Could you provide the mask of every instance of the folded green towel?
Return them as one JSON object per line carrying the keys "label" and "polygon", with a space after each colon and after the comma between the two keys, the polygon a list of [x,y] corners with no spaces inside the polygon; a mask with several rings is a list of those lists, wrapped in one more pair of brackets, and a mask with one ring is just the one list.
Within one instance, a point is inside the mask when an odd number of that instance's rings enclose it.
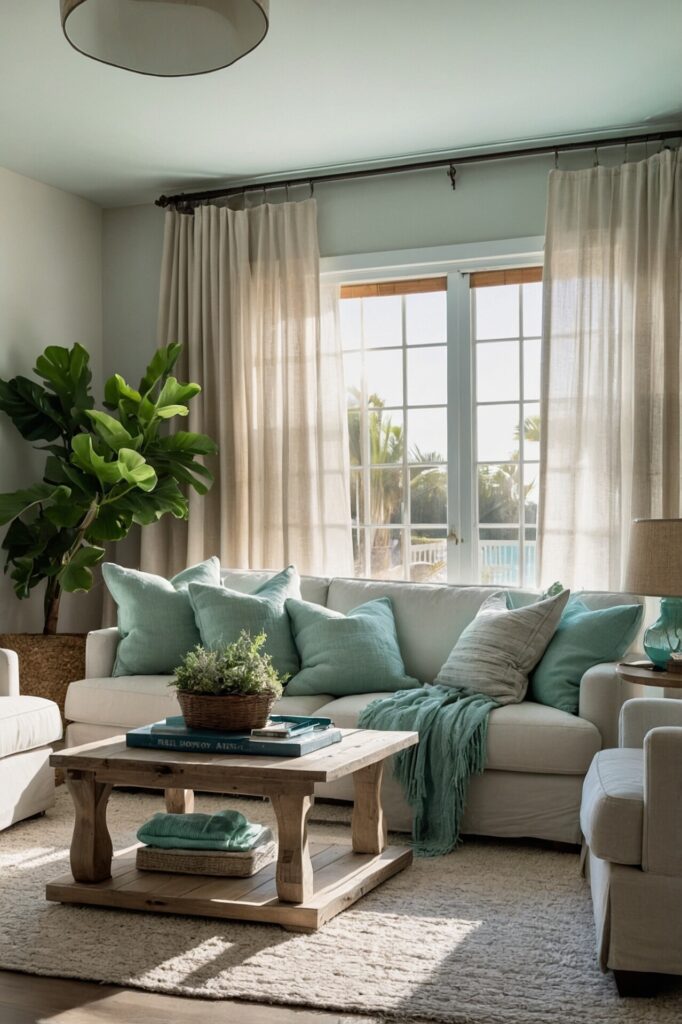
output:
{"label": "folded green towel", "polygon": [[137,837],[144,845],[169,849],[194,849],[242,852],[251,850],[257,845],[267,830],[260,824],[250,823],[240,812],[225,810],[212,815],[200,813],[185,814],[157,813],[138,830]]}

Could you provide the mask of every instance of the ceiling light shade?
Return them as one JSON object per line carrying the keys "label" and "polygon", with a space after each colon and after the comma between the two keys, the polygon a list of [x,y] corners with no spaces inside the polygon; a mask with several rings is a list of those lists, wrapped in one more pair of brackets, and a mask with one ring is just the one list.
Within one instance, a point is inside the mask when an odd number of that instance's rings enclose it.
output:
{"label": "ceiling light shade", "polygon": [[258,46],[267,33],[269,0],[60,0],[62,27],[67,40],[81,53],[105,63],[139,73],[164,77],[202,74],[227,67]]}

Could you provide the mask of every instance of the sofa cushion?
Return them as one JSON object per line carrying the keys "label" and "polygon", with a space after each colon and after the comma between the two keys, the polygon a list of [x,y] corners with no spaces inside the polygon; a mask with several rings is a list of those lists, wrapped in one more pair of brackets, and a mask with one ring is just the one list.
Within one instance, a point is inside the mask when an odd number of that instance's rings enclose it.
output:
{"label": "sofa cushion", "polygon": [[[221,569],[221,578],[223,585],[231,589],[247,594],[253,593],[261,586],[276,575],[275,571],[254,570]],[[325,577],[302,576],[300,582],[302,599],[311,603],[326,605],[330,579]]]}
{"label": "sofa cushion", "polygon": [[296,695],[330,693],[336,696],[377,691],[390,692],[419,686],[417,679],[406,675],[397,638],[390,598],[379,598],[351,610],[347,615],[303,601],[287,599],[286,606],[301,664],[300,672],[287,684],[287,694]]}
{"label": "sofa cushion", "polygon": [[[328,594],[327,607],[345,614],[357,606],[380,597],[390,597],[392,604],[400,649],[407,674],[425,682],[433,681],[463,630],[475,616],[484,600],[500,588],[480,587],[457,587],[442,585],[360,580],[336,578],[331,581]],[[536,600],[537,596],[530,592],[518,591],[519,599]]]}
{"label": "sofa cushion", "polygon": [[263,632],[266,636],[264,652],[271,657],[273,666],[280,676],[292,676],[299,670],[299,658],[285,606],[287,598],[300,598],[300,578],[294,566],[290,566],[262,584],[249,595],[229,588],[225,584],[214,586],[189,584],[189,596],[204,648],[218,650],[238,640],[243,629],[253,637]]}
{"label": "sofa cushion", "polygon": [[[599,733],[591,723],[561,711],[526,701],[519,704],[509,705],[494,709],[489,716],[486,768],[490,770],[546,774],[584,775],[600,745]],[[331,718],[339,728],[356,728],[359,714],[373,700],[387,697],[383,692],[342,697],[316,709],[316,714]]]}
{"label": "sofa cushion", "polygon": [[40,697],[26,695],[0,698],[0,758],[42,747],[61,739],[62,733],[62,722],[58,706],[52,701]]}
{"label": "sofa cushion", "polygon": [[578,710],[581,679],[587,670],[598,664],[619,661],[628,649],[638,630],[643,611],[640,603],[590,609],[580,597],[572,596],[563,613],[556,631],[543,656],[530,678],[529,693],[532,700],[576,714]]}
{"label": "sofa cushion", "polygon": [[[168,685],[173,676],[132,676],[126,677],[84,679],[71,683],[67,692],[65,716],[70,721],[124,729],[139,727],[181,713],[174,691]],[[305,697],[282,697],[272,709],[278,714],[310,715],[317,713],[317,708],[330,701],[328,693]]]}
{"label": "sofa cushion", "polygon": [[644,801],[644,763],[642,750],[630,748],[614,748],[600,751],[595,757],[584,781],[580,817],[581,828],[590,851],[600,859],[627,865],[640,865],[642,860]]}
{"label": "sofa cushion", "polygon": [[187,590],[189,583],[220,584],[220,563],[216,556],[180,572],[170,580],[153,574],[125,568],[109,562],[102,565],[102,573],[107,586],[118,607],[118,627],[120,635],[113,675],[154,674],[172,672],[188,651],[201,641]]}
{"label": "sofa cushion", "polygon": [[536,602],[524,608],[508,609],[505,594],[501,592],[486,599],[473,621],[464,630],[438,674],[436,682],[445,686],[474,691],[488,697],[502,705],[520,702],[526,694],[529,674],[541,658],[555,631],[570,593],[566,590],[556,595]]}
{"label": "sofa cushion", "polygon": [[168,716],[182,714],[174,690],[167,685],[174,677],[168,675],[133,675],[119,677],[91,678],[72,682],[68,688],[65,706],[66,720],[111,726],[123,729],[132,728],[158,721]]}

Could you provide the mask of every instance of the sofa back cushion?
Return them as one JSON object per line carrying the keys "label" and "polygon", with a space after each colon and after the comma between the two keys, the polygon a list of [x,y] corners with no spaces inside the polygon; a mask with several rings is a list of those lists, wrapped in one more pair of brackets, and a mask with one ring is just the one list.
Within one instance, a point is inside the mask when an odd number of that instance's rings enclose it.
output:
{"label": "sofa back cushion", "polygon": [[[251,570],[221,569],[221,583],[228,588],[246,594],[252,594],[261,586],[276,575],[276,571],[264,570]],[[302,576],[300,579],[301,597],[304,601],[325,606],[327,602],[328,589],[331,582],[329,578],[312,576]]]}
{"label": "sofa back cushion", "polygon": [[[327,605],[330,609],[346,614],[357,606],[380,597],[390,597],[392,604],[400,649],[407,674],[425,682],[433,682],[465,627],[473,620],[484,600],[501,588],[487,587],[466,587],[335,578],[329,584]],[[537,599],[537,595],[530,591],[514,591],[519,601],[528,604]]]}

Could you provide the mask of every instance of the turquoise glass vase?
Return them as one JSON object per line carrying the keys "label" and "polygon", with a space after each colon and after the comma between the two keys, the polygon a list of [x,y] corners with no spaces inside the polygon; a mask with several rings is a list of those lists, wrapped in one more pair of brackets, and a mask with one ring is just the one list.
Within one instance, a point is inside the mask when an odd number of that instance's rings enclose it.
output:
{"label": "turquoise glass vase", "polygon": [[645,631],[643,644],[645,652],[650,660],[657,668],[665,669],[672,653],[682,653],[682,598],[661,598],[660,618]]}

